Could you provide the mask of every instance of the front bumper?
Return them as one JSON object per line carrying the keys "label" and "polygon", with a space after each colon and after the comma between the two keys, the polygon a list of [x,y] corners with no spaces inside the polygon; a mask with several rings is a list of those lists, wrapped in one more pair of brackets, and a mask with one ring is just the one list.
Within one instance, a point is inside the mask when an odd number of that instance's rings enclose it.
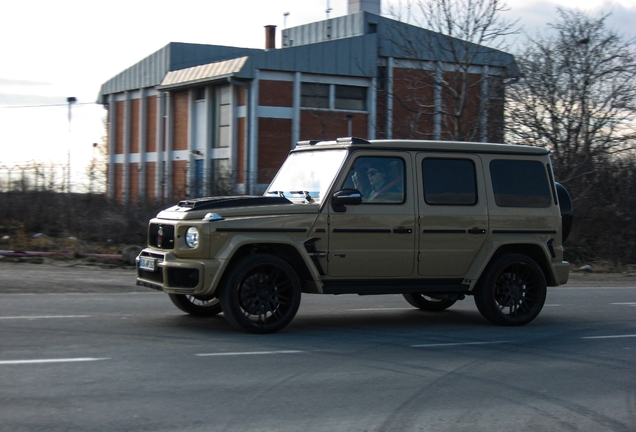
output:
{"label": "front bumper", "polygon": [[[137,275],[137,285],[159,290],[171,294],[202,295],[210,295],[215,291],[218,272],[222,264],[222,260],[212,259],[178,259],[173,252],[160,252],[150,249],[144,249],[136,259]],[[140,261],[142,257],[155,262],[154,270],[140,268]]]}
{"label": "front bumper", "polygon": [[568,282],[569,276],[570,263],[566,261],[562,261],[557,263],[553,262],[552,264],[554,267],[558,283],[560,286]]}

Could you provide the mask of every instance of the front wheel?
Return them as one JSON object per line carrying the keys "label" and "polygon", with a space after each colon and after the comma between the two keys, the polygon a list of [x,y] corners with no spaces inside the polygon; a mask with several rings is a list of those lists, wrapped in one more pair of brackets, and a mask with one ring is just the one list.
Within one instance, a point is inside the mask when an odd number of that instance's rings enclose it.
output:
{"label": "front wheel", "polygon": [[490,265],[474,294],[475,303],[483,317],[495,324],[507,326],[517,326],[524,325],[532,321],[540,312],[545,302],[547,292],[545,275],[536,262],[527,256],[519,254],[503,255]]}
{"label": "front wheel", "polygon": [[246,256],[237,261],[230,270],[220,293],[221,307],[225,316],[231,324],[253,333],[270,333],[278,331],[290,323],[296,314],[299,307],[301,295],[300,281],[295,271],[287,262],[275,256],[266,254],[255,254]]}
{"label": "front wheel", "polygon": [[184,295],[180,294],[169,294],[169,296],[174,305],[181,310],[194,316],[206,317],[215,316],[222,312],[219,299],[213,296]]}
{"label": "front wheel", "polygon": [[429,311],[441,311],[445,310],[453,305],[458,300],[447,300],[437,299],[433,297],[428,296],[424,294],[416,293],[404,293],[403,296],[407,301],[411,305],[422,310]]}

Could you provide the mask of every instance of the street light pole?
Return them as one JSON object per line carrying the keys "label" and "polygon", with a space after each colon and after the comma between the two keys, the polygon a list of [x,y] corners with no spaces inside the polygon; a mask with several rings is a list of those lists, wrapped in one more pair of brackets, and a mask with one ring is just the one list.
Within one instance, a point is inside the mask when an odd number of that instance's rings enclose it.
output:
{"label": "street light pole", "polygon": [[68,109],[68,143],[67,166],[67,192],[70,196],[71,190],[71,119],[72,121],[71,106],[78,100],[74,97],[67,97]]}

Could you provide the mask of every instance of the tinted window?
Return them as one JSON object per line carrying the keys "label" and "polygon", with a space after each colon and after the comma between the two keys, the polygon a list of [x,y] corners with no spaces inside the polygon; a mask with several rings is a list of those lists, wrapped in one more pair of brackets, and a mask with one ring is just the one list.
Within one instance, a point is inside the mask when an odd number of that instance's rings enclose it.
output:
{"label": "tinted window", "polygon": [[402,159],[393,157],[361,157],[355,160],[354,166],[351,169],[343,187],[357,189],[362,193],[363,203],[375,204],[384,203],[399,204],[405,202],[404,181],[404,162]]}
{"label": "tinted window", "polygon": [[475,167],[472,161],[463,159],[441,159],[427,158],[422,162],[424,189],[424,195],[426,203],[432,205],[473,205],[477,203],[477,197],[475,177]]}
{"label": "tinted window", "polygon": [[551,205],[551,194],[547,175],[546,168],[541,162],[537,161],[503,160],[495,160],[490,163],[490,170],[495,198],[496,204],[501,207],[547,207]]}

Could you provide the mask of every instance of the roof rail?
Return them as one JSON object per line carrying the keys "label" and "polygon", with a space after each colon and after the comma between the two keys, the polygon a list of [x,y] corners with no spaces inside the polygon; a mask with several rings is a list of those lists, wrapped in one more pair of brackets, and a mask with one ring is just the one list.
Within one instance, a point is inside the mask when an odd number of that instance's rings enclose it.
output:
{"label": "roof rail", "polygon": [[342,138],[338,138],[337,137],[336,142],[340,144],[348,143],[355,144],[369,145],[372,143],[371,142],[365,139],[356,137],[344,137]]}

